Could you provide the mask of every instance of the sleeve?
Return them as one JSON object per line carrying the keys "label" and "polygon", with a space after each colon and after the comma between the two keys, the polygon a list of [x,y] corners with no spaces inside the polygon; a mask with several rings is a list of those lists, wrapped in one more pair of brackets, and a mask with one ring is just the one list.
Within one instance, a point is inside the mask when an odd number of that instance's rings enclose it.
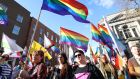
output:
{"label": "sleeve", "polygon": [[104,78],[101,72],[96,66],[92,65],[92,69],[93,67],[91,75],[92,74],[96,76],[96,78],[94,79],[104,79]]}
{"label": "sleeve", "polygon": [[68,73],[69,79],[73,79],[74,78],[74,74],[73,71],[72,66],[69,65],[68,68]]}

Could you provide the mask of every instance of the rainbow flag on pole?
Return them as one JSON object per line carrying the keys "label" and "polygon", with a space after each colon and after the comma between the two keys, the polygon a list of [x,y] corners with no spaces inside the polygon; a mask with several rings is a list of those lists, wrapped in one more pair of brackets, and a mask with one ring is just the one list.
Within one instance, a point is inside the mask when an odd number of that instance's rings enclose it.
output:
{"label": "rainbow flag on pole", "polygon": [[89,40],[88,38],[80,34],[75,32],[61,27],[60,30],[60,44],[65,44],[74,46],[78,48],[80,48],[86,51],[87,51],[87,48]]}
{"label": "rainbow flag on pole", "polygon": [[86,6],[75,0],[43,0],[42,8],[40,9],[45,10],[47,10],[54,13],[61,15],[71,15],[75,18],[74,19],[80,22],[86,23],[90,23],[90,22],[86,20],[88,14],[88,10]]}
{"label": "rainbow flag on pole", "polygon": [[96,27],[96,25],[95,27],[92,23],[91,26],[92,39],[96,41],[97,42],[101,43],[103,46],[105,43],[103,37],[102,37],[100,32]]}
{"label": "rainbow flag on pole", "polygon": [[5,13],[4,8],[3,10],[1,6],[0,8],[0,25],[6,25],[8,22],[8,18],[6,12]]}
{"label": "rainbow flag on pole", "polygon": [[108,28],[106,28],[103,26],[99,24],[98,23],[98,27],[100,32],[107,43],[113,43],[112,39],[107,29]]}

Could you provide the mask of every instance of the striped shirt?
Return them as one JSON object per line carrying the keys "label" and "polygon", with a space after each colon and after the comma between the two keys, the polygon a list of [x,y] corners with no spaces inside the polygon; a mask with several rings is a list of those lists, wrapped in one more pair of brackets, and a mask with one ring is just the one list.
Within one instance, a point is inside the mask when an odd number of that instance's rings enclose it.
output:
{"label": "striped shirt", "polygon": [[0,79],[11,79],[12,68],[11,67],[8,63],[4,63],[0,65]]}

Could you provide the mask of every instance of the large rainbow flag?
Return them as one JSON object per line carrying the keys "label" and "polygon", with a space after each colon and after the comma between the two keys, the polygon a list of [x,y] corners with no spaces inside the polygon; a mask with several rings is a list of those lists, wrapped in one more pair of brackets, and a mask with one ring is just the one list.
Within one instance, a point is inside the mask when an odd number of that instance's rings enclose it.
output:
{"label": "large rainbow flag", "polygon": [[40,9],[45,10],[47,10],[54,13],[61,15],[71,15],[75,18],[74,19],[80,22],[86,23],[90,23],[90,22],[86,20],[88,14],[88,10],[86,6],[75,0],[43,0],[42,8]]}
{"label": "large rainbow flag", "polygon": [[2,8],[1,6],[0,8],[0,25],[6,25],[8,22],[8,18],[6,13]]}
{"label": "large rainbow flag", "polygon": [[60,30],[60,44],[65,44],[75,46],[75,47],[83,49],[85,51],[87,51],[87,48],[89,40],[88,38],[80,34],[75,32],[61,27]]}

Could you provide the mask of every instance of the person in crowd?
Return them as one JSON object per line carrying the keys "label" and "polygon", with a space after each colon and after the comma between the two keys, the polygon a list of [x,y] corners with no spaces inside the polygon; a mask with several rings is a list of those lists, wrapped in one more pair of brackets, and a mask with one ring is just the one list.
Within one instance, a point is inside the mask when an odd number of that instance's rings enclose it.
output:
{"label": "person in crowd", "polygon": [[8,54],[4,54],[0,57],[2,57],[0,60],[0,79],[11,79],[12,71],[12,69],[10,65],[8,64],[9,56]]}
{"label": "person in crowd", "polygon": [[99,67],[99,69],[103,75],[105,79],[108,79],[107,74],[104,68],[103,63],[100,57],[99,58],[98,56],[97,61],[99,63],[95,64],[98,69]]}
{"label": "person in crowd", "polygon": [[17,78],[20,71],[20,69],[21,71],[25,63],[24,62],[24,61],[20,59],[19,62],[19,64],[13,68],[12,75],[12,79],[16,79]]}
{"label": "person in crowd", "polygon": [[34,66],[32,68],[29,73],[30,74],[30,78],[33,79],[45,79],[46,77],[46,71],[47,73],[46,69],[46,65],[44,63],[44,52],[40,50],[39,51],[35,51],[33,54],[33,58],[32,61]]}
{"label": "person in crowd", "polygon": [[137,45],[133,45],[130,47],[133,57],[128,60],[128,66],[129,72],[132,78],[134,79],[135,76],[137,79],[140,79],[140,44],[135,44]]}
{"label": "person in crowd", "polygon": [[65,53],[60,53],[58,56],[58,62],[59,64],[55,66],[54,71],[53,75],[54,73],[53,78],[54,79],[72,79],[73,77],[72,70],[72,66],[69,65],[67,57]]}
{"label": "person in crowd", "polygon": [[102,55],[101,58],[101,60],[103,68],[105,71],[107,75],[108,79],[113,79],[111,78],[116,79],[117,79],[117,78],[114,67],[113,66],[109,61],[106,56],[107,55]]}
{"label": "person in crowd", "polygon": [[130,79],[130,75],[128,71],[128,59],[125,54],[123,57],[122,55],[123,63],[123,68],[122,72],[124,73],[125,77],[125,79]]}
{"label": "person in crowd", "polygon": [[86,58],[83,51],[82,50],[78,50],[74,52],[75,61],[78,63],[78,66],[74,67],[73,70],[74,75],[74,79],[104,79],[103,75],[102,74],[98,68],[96,66],[86,62]]}
{"label": "person in crowd", "polygon": [[20,71],[17,78],[15,79],[30,79],[30,76],[28,72],[29,68],[27,65],[28,64],[24,64],[22,69]]}
{"label": "person in crowd", "polygon": [[47,75],[46,79],[53,79],[53,77],[54,67],[48,66],[47,69]]}

